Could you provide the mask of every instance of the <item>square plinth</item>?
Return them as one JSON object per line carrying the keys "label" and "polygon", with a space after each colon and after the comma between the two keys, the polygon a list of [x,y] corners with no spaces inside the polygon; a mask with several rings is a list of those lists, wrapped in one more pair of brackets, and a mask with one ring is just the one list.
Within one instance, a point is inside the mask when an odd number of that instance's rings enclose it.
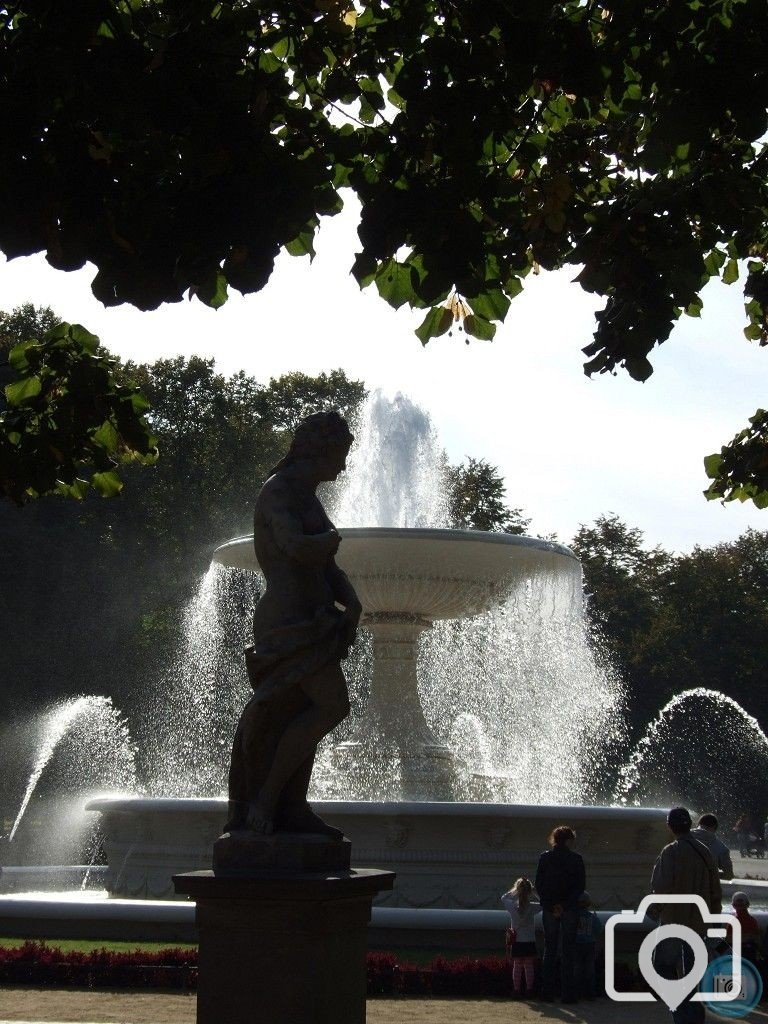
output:
{"label": "square plinth", "polygon": [[196,900],[196,921],[199,931],[198,1024],[365,1024],[367,929],[374,895],[393,886],[394,873],[372,869],[345,870],[329,873],[263,869],[248,876],[193,872],[173,877],[176,890]]}

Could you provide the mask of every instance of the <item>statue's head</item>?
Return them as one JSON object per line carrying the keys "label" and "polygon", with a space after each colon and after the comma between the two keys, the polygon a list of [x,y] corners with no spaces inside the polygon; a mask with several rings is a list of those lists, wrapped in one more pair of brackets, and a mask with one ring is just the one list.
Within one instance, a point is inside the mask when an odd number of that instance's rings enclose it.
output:
{"label": "statue's head", "polygon": [[311,460],[321,480],[334,480],[346,467],[346,459],[354,439],[344,418],[336,410],[311,414],[300,421],[297,427],[288,453],[274,468],[273,473],[301,460]]}

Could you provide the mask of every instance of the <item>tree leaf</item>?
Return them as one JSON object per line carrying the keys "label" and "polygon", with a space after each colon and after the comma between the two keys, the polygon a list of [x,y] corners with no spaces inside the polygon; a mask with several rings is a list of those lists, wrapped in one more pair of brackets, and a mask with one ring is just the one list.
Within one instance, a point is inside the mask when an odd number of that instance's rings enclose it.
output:
{"label": "tree leaf", "polygon": [[227,280],[223,272],[219,271],[211,275],[197,286],[194,293],[207,305],[215,309],[219,308],[227,301],[228,293]]}
{"label": "tree leaf", "polygon": [[492,340],[496,332],[496,326],[484,317],[477,314],[471,314],[464,318],[463,325],[466,334],[481,340]]}
{"label": "tree leaf", "polygon": [[413,276],[414,270],[407,264],[400,263],[394,259],[388,261],[380,267],[375,276],[375,282],[379,293],[393,308],[397,309],[414,298]]}
{"label": "tree leaf", "polygon": [[476,296],[471,296],[470,301],[473,311],[488,320],[496,320],[503,321],[510,307],[511,302],[500,288],[494,288]]}
{"label": "tree leaf", "polygon": [[113,424],[109,420],[105,420],[99,428],[94,432],[93,439],[94,443],[102,447],[109,452],[113,452],[117,449],[120,439],[118,432]]}
{"label": "tree leaf", "polygon": [[39,348],[39,343],[35,340],[28,340],[22,342],[11,349],[8,356],[8,361],[11,367],[19,373],[22,373],[29,368],[29,356],[34,348]]}
{"label": "tree leaf", "polygon": [[707,477],[712,479],[716,478],[723,463],[723,456],[719,453],[715,453],[709,455],[704,458],[704,466]]}
{"label": "tree leaf", "polygon": [[722,279],[724,283],[729,285],[735,283],[739,277],[739,269],[737,259],[730,258],[726,264],[722,274]]}
{"label": "tree leaf", "polygon": [[94,473],[91,479],[94,488],[104,497],[115,497],[122,490],[124,485],[117,473],[112,471]]}
{"label": "tree leaf", "polygon": [[130,397],[130,400],[133,411],[138,414],[144,413],[150,409],[151,405],[144,395],[135,391]]}
{"label": "tree leaf", "polygon": [[284,245],[285,250],[291,255],[295,257],[300,257],[309,255],[312,260],[315,256],[314,243],[314,229],[306,229],[293,239]]}
{"label": "tree leaf", "polygon": [[69,330],[69,336],[83,349],[93,354],[97,352],[100,341],[98,337],[85,329],[81,324],[71,324]]}
{"label": "tree leaf", "polygon": [[40,378],[37,376],[31,376],[10,384],[5,387],[5,393],[8,403],[13,406],[17,406],[28,400],[37,396],[41,393],[42,387]]}
{"label": "tree leaf", "polygon": [[378,268],[378,264],[375,258],[365,252],[361,252],[357,254],[351,269],[352,274],[358,283],[361,289],[365,287],[373,281],[376,275]]}
{"label": "tree leaf", "polygon": [[415,332],[423,345],[426,345],[431,338],[440,336],[446,333],[450,328],[453,322],[453,316],[450,310],[443,306],[439,306],[431,309]]}

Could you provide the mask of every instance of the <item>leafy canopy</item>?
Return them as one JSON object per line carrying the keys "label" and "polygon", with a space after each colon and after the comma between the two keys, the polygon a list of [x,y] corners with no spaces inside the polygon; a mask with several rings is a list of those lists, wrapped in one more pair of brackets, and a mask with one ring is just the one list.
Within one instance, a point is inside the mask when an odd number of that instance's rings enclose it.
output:
{"label": "leafy canopy", "polygon": [[[116,467],[129,462],[152,463],[156,458],[155,440],[144,417],[149,404],[135,387],[118,383],[114,374],[115,361],[100,347],[99,339],[80,326],[57,322],[49,308],[36,313],[34,307],[28,306],[0,316],[0,330],[9,329],[0,339],[0,376],[4,385],[0,400],[0,495],[20,504],[45,493],[56,492],[82,499],[91,486],[106,498],[118,494],[123,484]],[[10,347],[8,340],[37,326],[43,328],[52,323],[39,338],[33,336]]]}
{"label": "leafy canopy", "polygon": [[342,209],[341,188],[352,187],[362,201],[361,248],[352,270],[363,285],[374,283],[387,302],[430,309],[420,333],[423,341],[447,329],[451,310],[441,306],[455,290],[470,305],[461,311],[466,333],[489,338],[531,267],[581,266],[580,285],[608,299],[589,350],[589,372],[624,366],[639,380],[649,376],[648,351],[666,338],[681,310],[698,316],[701,286],[711,277],[738,278],[737,259],[751,257],[746,284],[750,337],[766,342],[766,152],[760,141],[766,130],[768,17],[762,0],[621,1],[463,0],[264,2],[234,0],[81,0],[73,11],[39,0],[0,7],[0,102],[7,116],[0,163],[0,246],[9,258],[43,250],[53,266],[68,270],[95,263],[94,293],[107,304],[127,302],[148,310],[191,291],[210,306],[224,302],[229,286],[252,293],[266,284],[278,251],[310,255],[319,217]]}
{"label": "leafy canopy", "polygon": [[30,0],[0,5],[0,105],[5,115],[0,150],[0,249],[10,258],[45,250],[50,264],[66,271],[94,263],[93,293],[105,304],[131,303],[146,310],[189,294],[216,308],[233,288],[252,293],[266,286],[279,250],[311,256],[319,217],[339,212],[344,188],[353,188],[363,206],[353,275],[396,308],[404,304],[427,311],[416,333],[424,343],[458,323],[468,336],[491,340],[530,271],[576,266],[581,287],[605,299],[585,366],[587,373],[626,371],[640,381],[652,374],[649,353],[667,338],[680,314],[700,315],[702,288],[712,277],[735,283],[745,263],[746,336],[762,345],[768,341],[768,202],[766,132],[768,17],[764,0],[565,0],[544,4],[537,0],[316,0],[80,0],[75,6]]}

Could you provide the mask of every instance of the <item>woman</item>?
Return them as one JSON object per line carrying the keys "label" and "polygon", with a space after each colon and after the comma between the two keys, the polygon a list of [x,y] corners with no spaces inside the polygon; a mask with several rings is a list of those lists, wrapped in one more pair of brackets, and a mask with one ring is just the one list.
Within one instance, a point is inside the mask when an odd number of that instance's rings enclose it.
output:
{"label": "woman", "polygon": [[559,944],[561,940],[561,999],[568,1003],[576,1001],[574,970],[574,958],[579,911],[578,898],[586,888],[584,861],[572,848],[576,838],[575,832],[569,826],[558,826],[549,836],[550,849],[540,856],[534,884],[541,900],[545,943],[543,966],[543,998],[552,1001]]}
{"label": "woman", "polygon": [[229,780],[230,818],[227,830],[244,828],[264,835],[273,831],[318,832],[340,839],[342,833],[325,824],[311,809],[306,799],[317,743],[349,714],[347,686],[340,664],[353,644],[362,608],[353,588],[334,560],[341,540],[315,494],[319,483],[334,480],[346,467],[346,460],[353,438],[345,421],[337,412],[316,413],[300,421],[287,456],[277,465],[257,496],[254,517],[254,548],[267,585],[254,611],[253,646],[246,650],[246,662],[254,693],[242,714],[235,736]]}

